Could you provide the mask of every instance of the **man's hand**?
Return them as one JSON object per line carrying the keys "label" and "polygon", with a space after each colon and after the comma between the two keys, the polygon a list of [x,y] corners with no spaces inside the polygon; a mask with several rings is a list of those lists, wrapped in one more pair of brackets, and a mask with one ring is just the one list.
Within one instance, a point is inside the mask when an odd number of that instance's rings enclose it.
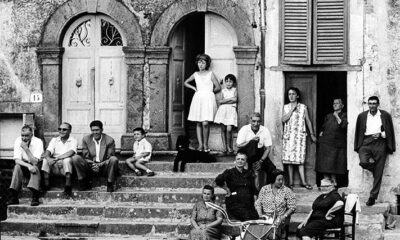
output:
{"label": "man's hand", "polygon": [[258,136],[255,136],[255,137],[251,139],[258,142],[260,139],[260,137]]}
{"label": "man's hand", "polygon": [[262,164],[263,160],[260,159],[260,160],[253,163],[253,170],[258,171],[261,169]]}
{"label": "man's hand", "polygon": [[100,168],[99,164],[97,163],[93,163],[91,167],[93,172],[98,173]]}
{"label": "man's hand", "polygon": [[20,145],[23,150],[25,151],[29,149],[29,147],[27,142],[22,141]]}
{"label": "man's hand", "polygon": [[37,172],[35,167],[30,165],[28,168],[30,172],[34,174],[37,173]]}
{"label": "man's hand", "polygon": [[231,192],[229,188],[224,189],[226,190],[225,198],[226,197],[230,197],[231,196]]}

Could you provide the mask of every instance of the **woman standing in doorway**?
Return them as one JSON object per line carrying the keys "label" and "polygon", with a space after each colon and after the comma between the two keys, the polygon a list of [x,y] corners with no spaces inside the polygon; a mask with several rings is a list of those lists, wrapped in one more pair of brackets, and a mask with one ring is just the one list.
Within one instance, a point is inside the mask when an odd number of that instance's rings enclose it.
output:
{"label": "woman standing in doorway", "polygon": [[306,138],[307,134],[306,127],[308,128],[312,142],[316,142],[316,138],[313,129],[308,112],[307,106],[301,103],[300,92],[298,88],[292,87],[287,90],[286,96],[289,103],[284,105],[282,121],[284,125],[282,158],[283,164],[288,164],[289,178],[289,186],[293,187],[294,183],[293,181],[294,165],[298,166],[299,173],[302,187],[310,190],[312,187],[305,181],[304,165],[306,154]]}
{"label": "woman standing in doorway", "polygon": [[[209,70],[211,59],[207,54],[200,54],[196,56],[196,62],[199,70],[191,75],[184,83],[185,87],[192,89],[195,91],[190,107],[188,120],[196,122],[196,133],[199,144],[198,150],[208,152],[210,151],[208,144],[210,128],[209,130],[209,122],[213,122],[217,107],[214,93],[220,91],[221,88],[213,72]],[[196,86],[189,84],[195,79]]]}

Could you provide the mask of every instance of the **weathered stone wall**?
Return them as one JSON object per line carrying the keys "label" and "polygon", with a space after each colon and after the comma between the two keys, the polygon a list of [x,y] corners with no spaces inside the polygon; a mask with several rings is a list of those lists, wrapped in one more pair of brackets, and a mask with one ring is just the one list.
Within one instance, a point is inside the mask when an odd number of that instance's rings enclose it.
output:
{"label": "weathered stone wall", "polygon": [[[255,51],[254,58],[260,55],[254,45],[259,45],[260,35],[259,28],[252,28],[251,23],[255,22],[258,27],[260,11],[257,0],[248,1],[234,0],[199,0],[195,1],[183,0],[112,0],[108,1],[94,0],[18,0],[16,1],[1,1],[0,6],[1,11],[0,22],[1,31],[0,36],[0,112],[13,113],[23,113],[30,112],[35,114],[36,124],[41,136],[46,132],[53,132],[61,118],[61,97],[59,93],[60,89],[61,59],[63,52],[59,44],[62,33],[76,17],[87,13],[90,5],[101,12],[107,11],[112,13],[111,17],[121,24],[122,29],[129,33],[127,23],[133,28],[139,29],[140,35],[140,42],[136,42],[139,37],[131,36],[139,34],[128,34],[127,39],[131,42],[125,56],[130,52],[143,51],[144,55],[134,63],[129,60],[129,85],[127,109],[127,132],[131,131],[139,123],[151,132],[167,132],[166,128],[168,73],[168,65],[152,65],[154,55],[165,55],[162,61],[168,63],[169,52],[155,53],[148,49],[166,46],[167,42],[160,44],[153,44],[155,27],[166,14],[172,5],[180,11],[173,12],[166,18],[175,20],[167,23],[172,26],[180,21],[185,15],[203,9],[212,11],[230,20],[241,41],[241,45],[246,44]],[[255,88],[244,91],[243,99],[250,100],[250,105],[259,111],[259,71],[253,62],[242,71],[247,76],[246,80]],[[37,103],[30,102],[31,93],[43,93],[43,102]],[[246,48],[239,51],[240,56],[251,62]],[[169,32],[162,32],[162,37],[168,38]],[[251,109],[242,107],[246,111],[254,111]],[[131,15],[126,13],[125,6]],[[243,118],[247,118],[247,112]],[[131,49],[136,47],[141,49]]]}
{"label": "weathered stone wall", "polygon": [[[399,66],[400,68],[400,58],[398,53],[400,49],[400,38],[399,34],[400,28],[400,1],[396,0],[385,1],[373,0],[365,0],[364,15],[365,19],[364,28],[364,53],[365,61],[363,68],[362,84],[356,83],[362,90],[363,103],[360,98],[356,100],[353,109],[348,109],[357,112],[368,109],[366,103],[369,96],[376,95],[380,98],[381,102],[380,107],[392,114],[398,150],[400,137],[400,107],[398,103],[400,94],[399,89],[400,85],[399,81],[400,77]],[[400,171],[399,153],[398,151],[390,155],[386,163],[382,184],[379,200],[395,203],[395,196],[392,190],[400,183],[399,175]],[[357,166],[358,162],[357,155],[352,153],[350,160],[354,162],[353,167],[350,171],[351,176],[354,176],[350,182],[352,187],[361,191],[369,191],[371,187],[372,177],[370,173],[362,170]],[[349,130],[350,135],[354,134],[355,119],[354,119]]]}

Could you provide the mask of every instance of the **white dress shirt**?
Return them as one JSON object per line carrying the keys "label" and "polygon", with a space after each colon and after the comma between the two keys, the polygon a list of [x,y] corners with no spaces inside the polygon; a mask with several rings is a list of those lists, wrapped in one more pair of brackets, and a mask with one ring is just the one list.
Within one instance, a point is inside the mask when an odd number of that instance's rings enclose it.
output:
{"label": "white dress shirt", "polygon": [[[43,144],[42,140],[34,136],[33,136],[31,140],[29,145],[29,149],[32,154],[35,158],[40,159],[43,152],[44,151]],[[19,137],[15,140],[14,147],[14,154],[13,159],[16,160],[18,159],[26,162],[30,162],[26,153],[25,150],[22,149],[21,145],[22,141],[21,137]]]}
{"label": "white dress shirt", "polygon": [[93,138],[93,142],[95,143],[96,155],[95,162],[100,162],[99,156],[100,154],[100,145],[102,138],[102,134],[101,137],[98,142]]}
{"label": "white dress shirt", "polygon": [[75,152],[76,154],[77,150],[77,140],[74,138],[70,136],[66,141],[65,143],[62,142],[60,137],[56,137],[52,138],[47,148],[47,152],[48,151],[51,153],[52,157],[57,157],[71,150]]}
{"label": "white dress shirt", "polygon": [[259,137],[258,148],[267,147],[272,145],[272,141],[271,136],[269,131],[266,127],[262,126],[261,125],[257,133],[254,133],[252,129],[251,128],[251,124],[250,124],[243,126],[239,131],[237,137],[237,141],[236,141],[238,145],[242,144],[245,142],[249,141],[256,136],[258,136]]}
{"label": "white dress shirt", "polygon": [[372,115],[369,111],[367,115],[366,128],[365,135],[371,135],[379,133],[381,133],[383,138],[385,138],[386,137],[384,132],[381,131],[382,123],[381,117],[381,113],[378,109],[376,115]]}

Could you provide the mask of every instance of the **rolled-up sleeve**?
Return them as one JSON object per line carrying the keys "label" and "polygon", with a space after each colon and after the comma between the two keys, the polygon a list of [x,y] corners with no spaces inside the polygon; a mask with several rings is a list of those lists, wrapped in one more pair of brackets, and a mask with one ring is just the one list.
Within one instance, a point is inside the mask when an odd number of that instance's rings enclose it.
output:
{"label": "rolled-up sleeve", "polygon": [[19,137],[15,140],[14,145],[14,152],[13,159],[15,160],[20,159],[18,160],[22,160],[22,153],[20,145],[21,145],[21,141]]}
{"label": "rolled-up sleeve", "polygon": [[36,140],[35,138],[35,145],[33,149],[31,151],[32,154],[35,158],[40,159],[43,152],[44,151],[43,144],[42,140],[37,138]]}
{"label": "rolled-up sleeve", "polygon": [[68,151],[72,150],[73,151],[76,153],[77,153],[77,149],[78,145],[77,140],[74,138],[70,138],[71,141],[69,142]]}
{"label": "rolled-up sleeve", "polygon": [[56,138],[52,138],[46,150],[50,152],[52,156],[54,154],[55,148],[55,144]]}

